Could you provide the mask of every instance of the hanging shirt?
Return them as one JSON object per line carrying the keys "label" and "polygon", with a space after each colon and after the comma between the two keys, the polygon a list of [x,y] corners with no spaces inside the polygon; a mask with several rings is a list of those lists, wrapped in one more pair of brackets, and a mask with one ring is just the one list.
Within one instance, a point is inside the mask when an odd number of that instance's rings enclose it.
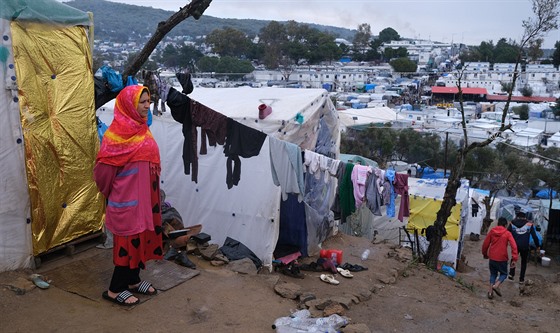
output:
{"label": "hanging shirt", "polygon": [[366,194],[365,194],[367,206],[374,215],[378,216],[382,216],[381,209],[382,203],[381,196],[377,188],[377,175],[373,172],[368,175],[366,183]]}
{"label": "hanging shirt", "polygon": [[395,171],[390,169],[386,170],[385,174],[386,180],[385,186],[386,188],[384,190],[386,194],[385,193],[384,199],[386,198],[388,200],[386,203],[387,216],[391,217],[395,217],[395,197],[394,186],[393,186],[395,179]]}
{"label": "hanging shirt", "polygon": [[281,187],[282,193],[282,199],[285,201],[288,197],[288,193],[293,193],[298,195],[298,200],[300,203],[303,199],[304,190],[303,169],[301,150],[298,146],[292,143],[281,140],[271,137],[269,137],[270,157],[272,177],[274,184]]}
{"label": "hanging shirt", "polygon": [[356,209],[359,209],[362,205],[364,201],[365,195],[366,183],[368,175],[372,173],[371,167],[362,165],[355,165],[352,171],[351,178],[353,186],[353,191],[355,202]]}

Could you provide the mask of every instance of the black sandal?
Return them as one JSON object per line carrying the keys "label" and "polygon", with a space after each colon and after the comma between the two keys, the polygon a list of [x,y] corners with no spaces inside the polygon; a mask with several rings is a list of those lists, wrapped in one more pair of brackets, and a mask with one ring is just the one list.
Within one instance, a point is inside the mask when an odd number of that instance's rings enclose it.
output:
{"label": "black sandal", "polygon": [[123,306],[132,306],[136,305],[140,303],[140,299],[138,299],[134,302],[126,302],[127,299],[134,296],[130,291],[127,290],[120,292],[115,298],[111,297],[108,293],[108,291],[104,291],[102,295],[103,298],[116,304]]}
{"label": "black sandal", "polygon": [[[137,293],[150,296],[158,294],[157,293],[157,289],[155,289],[151,283],[146,281],[141,281],[137,287],[133,288],[129,288],[129,292]],[[149,289],[150,287],[154,288],[154,292],[150,292]]]}

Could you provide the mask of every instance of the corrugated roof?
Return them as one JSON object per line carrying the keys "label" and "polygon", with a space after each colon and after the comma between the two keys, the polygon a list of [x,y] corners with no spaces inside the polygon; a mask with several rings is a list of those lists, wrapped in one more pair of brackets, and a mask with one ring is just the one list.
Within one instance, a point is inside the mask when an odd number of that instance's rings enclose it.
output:
{"label": "corrugated roof", "polygon": [[[431,89],[432,89],[432,93],[449,94],[457,94],[458,92],[458,88],[456,87],[448,87],[432,86]],[[485,95],[489,94],[485,88],[471,88],[465,87],[467,88],[462,88],[463,94],[470,94]]]}

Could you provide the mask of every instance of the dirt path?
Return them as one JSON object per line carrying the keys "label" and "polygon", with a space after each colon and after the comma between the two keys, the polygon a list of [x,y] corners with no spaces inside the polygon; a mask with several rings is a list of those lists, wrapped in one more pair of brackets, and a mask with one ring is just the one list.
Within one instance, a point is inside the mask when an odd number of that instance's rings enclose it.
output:
{"label": "dirt path", "polygon": [[[276,318],[288,315],[302,305],[299,301],[280,296],[274,289],[278,285],[297,287],[303,298],[317,298],[311,304],[323,304],[328,300],[341,302],[340,309],[353,325],[346,326],[343,332],[432,332],[436,331],[473,332],[510,332],[515,327],[516,331],[558,332],[556,320],[560,314],[560,297],[559,264],[553,262],[549,268],[529,264],[526,277],[534,282],[520,295],[517,283],[507,282],[503,287],[503,296],[490,300],[486,299],[487,263],[480,255],[481,242],[466,241],[464,250],[470,270],[452,279],[414,263],[408,249],[396,249],[390,244],[372,244],[366,239],[337,234],[326,242],[323,248],[335,248],[344,250],[344,262],[368,266],[368,271],[356,272],[351,280],[338,275],[339,285],[328,284],[319,280],[320,272],[305,272],[305,279],[298,279],[275,272],[262,272],[258,274],[239,274],[226,267],[214,267],[202,259],[191,256],[199,267],[200,275],[156,296],[132,309],[124,309],[101,299],[95,301],[58,289],[54,280],[49,290],[36,289],[25,279],[29,271],[4,272],[0,274],[0,332],[187,332],[275,332],[270,326]],[[40,271],[47,271],[58,265],[106,251],[94,248],[78,255],[44,264]],[[362,263],[359,256],[365,247],[371,249],[370,259]],[[22,295],[18,295],[9,286],[20,286],[28,290]],[[312,307],[314,315],[322,315],[322,311]],[[303,262],[315,261],[317,257],[305,258]]]}

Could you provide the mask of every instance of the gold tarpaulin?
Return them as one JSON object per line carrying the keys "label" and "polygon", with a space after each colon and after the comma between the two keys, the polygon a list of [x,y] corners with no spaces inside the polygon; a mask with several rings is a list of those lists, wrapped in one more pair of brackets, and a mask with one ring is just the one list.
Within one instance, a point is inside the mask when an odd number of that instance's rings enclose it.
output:
{"label": "gold tarpaulin", "polygon": [[95,157],[99,147],[94,104],[94,85],[91,64],[91,56],[86,31],[82,26],[66,27],[35,23],[11,22],[11,28],[22,125],[25,145],[27,178],[30,198],[32,223],[33,253],[37,255],[82,236],[101,229],[104,199],[97,189],[92,177]]}
{"label": "gold tarpaulin", "polygon": [[[407,228],[422,230],[435,223],[437,213],[441,207],[442,201],[431,198],[422,198],[414,196],[410,196],[410,215]],[[447,235],[442,239],[457,241],[459,238],[459,226],[461,215],[461,204],[457,203],[451,210],[451,214],[446,223],[445,229],[446,227]]]}

